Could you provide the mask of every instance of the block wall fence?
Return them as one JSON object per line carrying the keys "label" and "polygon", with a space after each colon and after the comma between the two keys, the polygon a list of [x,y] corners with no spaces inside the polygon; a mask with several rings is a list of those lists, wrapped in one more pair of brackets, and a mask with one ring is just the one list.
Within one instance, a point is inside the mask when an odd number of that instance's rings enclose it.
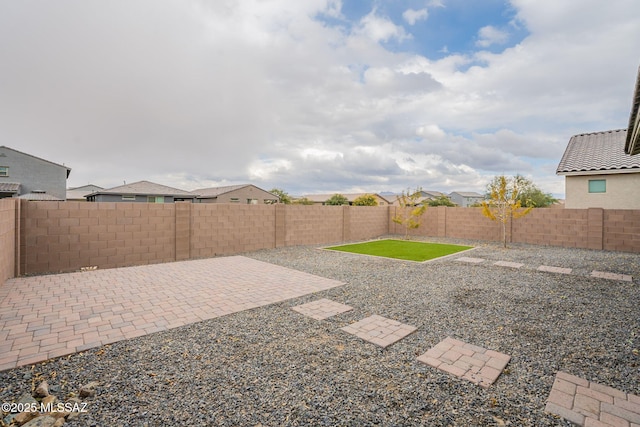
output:
{"label": "block wall fence", "polygon": [[[371,239],[387,235],[405,235],[405,229],[391,220],[399,208],[390,206],[380,207],[273,205],[197,204],[182,202],[172,204],[57,202],[33,202],[4,198],[0,203],[0,283],[14,276],[75,271],[85,267],[111,268],[236,254],[263,249],[302,245],[320,245]],[[528,215],[508,225],[508,242],[640,253],[640,210],[607,210],[595,209],[535,209]],[[475,240],[502,241],[501,225],[482,216],[479,208],[460,208],[439,207],[426,209],[420,229],[410,230],[409,235],[416,237],[446,237]]]}

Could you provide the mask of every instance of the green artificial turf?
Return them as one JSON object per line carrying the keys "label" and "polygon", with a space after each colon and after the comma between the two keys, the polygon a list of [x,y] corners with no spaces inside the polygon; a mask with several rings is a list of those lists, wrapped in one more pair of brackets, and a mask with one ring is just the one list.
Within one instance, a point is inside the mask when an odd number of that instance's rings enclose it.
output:
{"label": "green artificial turf", "polygon": [[361,243],[344,245],[326,248],[326,249],[368,255],[415,261],[421,262],[452,254],[473,248],[468,246],[432,243],[389,239],[390,240],[380,240]]}

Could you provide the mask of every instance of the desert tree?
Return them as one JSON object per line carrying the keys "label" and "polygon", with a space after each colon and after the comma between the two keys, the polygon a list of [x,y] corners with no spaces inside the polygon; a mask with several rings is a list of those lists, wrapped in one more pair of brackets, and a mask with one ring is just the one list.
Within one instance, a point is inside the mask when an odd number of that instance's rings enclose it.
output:
{"label": "desert tree", "polygon": [[341,194],[334,194],[332,197],[325,201],[325,205],[348,205],[349,203],[348,199],[343,195]]}
{"label": "desert tree", "polygon": [[438,196],[435,198],[427,201],[428,206],[433,207],[442,206],[451,207],[455,207],[456,205],[457,204],[453,203],[449,197],[443,194],[443,195]]}
{"label": "desert tree", "polygon": [[494,177],[487,187],[487,200],[482,202],[482,214],[491,220],[499,222],[502,226],[503,246],[507,248],[507,224],[514,219],[522,217],[529,213],[533,207],[523,208],[519,196],[523,187],[523,182],[519,176],[508,178],[503,175]]}
{"label": "desert tree", "polygon": [[378,203],[375,196],[372,194],[365,194],[358,197],[354,200],[353,205],[358,206],[378,206]]}
{"label": "desert tree", "polygon": [[397,196],[399,208],[396,209],[396,213],[392,219],[397,224],[404,226],[405,230],[405,239],[408,239],[409,235],[409,230],[419,228],[421,224],[422,215],[426,212],[427,206],[422,199],[421,191],[418,187],[415,191],[403,191],[401,195]]}
{"label": "desert tree", "polygon": [[280,201],[280,203],[287,204],[291,204],[292,200],[288,193],[281,189],[277,188],[272,188],[269,192],[279,197]]}

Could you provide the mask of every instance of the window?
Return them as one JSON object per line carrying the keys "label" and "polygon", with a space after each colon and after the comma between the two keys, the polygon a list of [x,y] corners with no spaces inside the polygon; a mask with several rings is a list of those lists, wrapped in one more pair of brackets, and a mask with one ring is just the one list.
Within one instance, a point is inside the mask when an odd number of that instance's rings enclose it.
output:
{"label": "window", "polygon": [[134,201],[136,200],[136,196],[134,195],[122,195],[122,200],[125,201]]}
{"label": "window", "polygon": [[230,201],[233,203],[237,203],[239,202],[239,198],[230,198]]}
{"label": "window", "polygon": [[0,177],[8,177],[9,175],[9,167],[4,166],[0,166]]}
{"label": "window", "polygon": [[600,180],[589,180],[588,183],[588,192],[591,193],[605,193],[606,191],[606,180],[602,179],[598,179]]}
{"label": "window", "polygon": [[151,203],[164,203],[164,196],[148,196],[148,202]]}

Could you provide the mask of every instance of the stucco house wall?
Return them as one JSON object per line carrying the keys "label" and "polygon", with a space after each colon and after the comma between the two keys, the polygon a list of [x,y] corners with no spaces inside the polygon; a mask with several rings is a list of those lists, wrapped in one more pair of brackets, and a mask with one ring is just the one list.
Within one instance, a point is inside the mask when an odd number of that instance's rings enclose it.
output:
{"label": "stucco house wall", "polygon": [[[599,208],[611,209],[613,206],[616,209],[640,209],[640,173],[624,173],[622,174],[611,174],[591,175],[569,176],[565,176],[565,191],[566,195],[565,208],[574,209]],[[603,193],[589,193],[589,180],[605,180],[606,184],[606,191]]]}

